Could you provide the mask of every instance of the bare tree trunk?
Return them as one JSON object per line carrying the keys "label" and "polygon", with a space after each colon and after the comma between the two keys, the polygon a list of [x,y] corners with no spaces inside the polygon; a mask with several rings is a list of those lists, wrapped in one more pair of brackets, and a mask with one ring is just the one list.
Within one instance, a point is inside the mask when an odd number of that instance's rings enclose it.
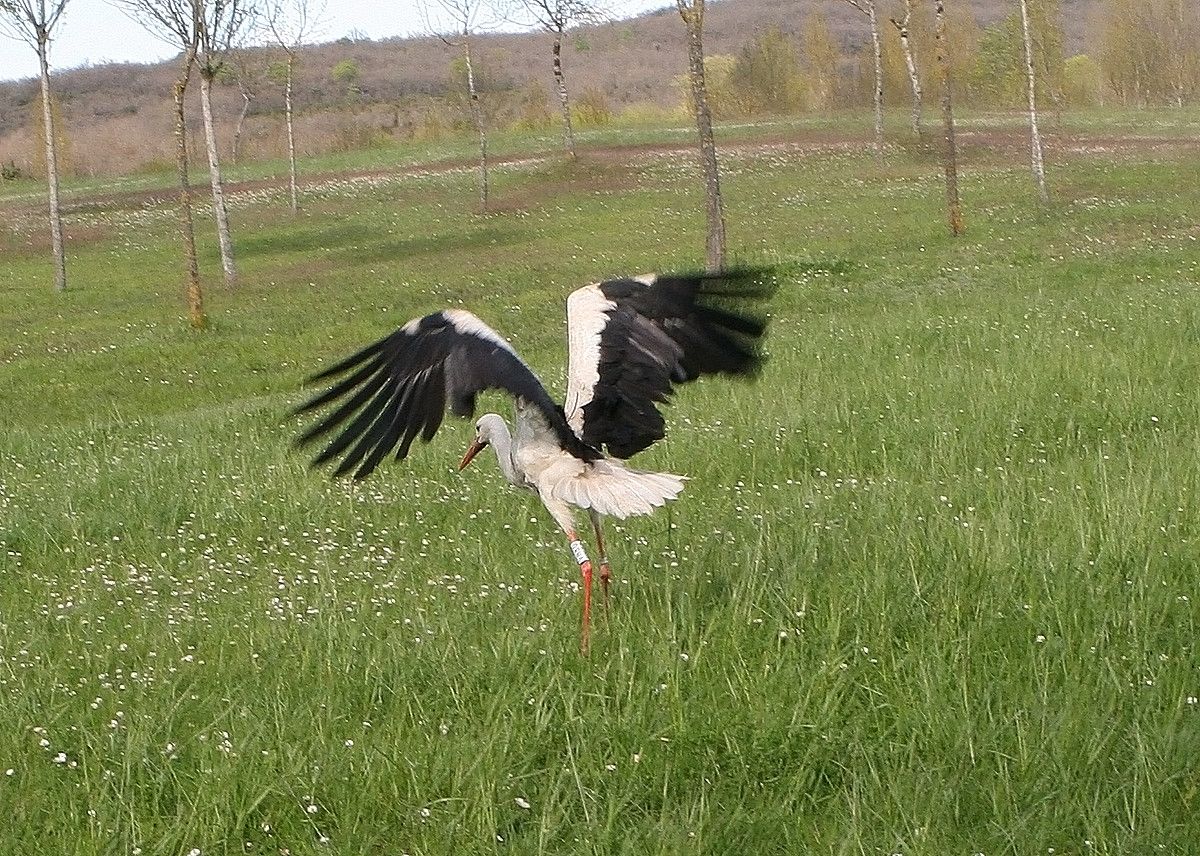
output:
{"label": "bare tree trunk", "polygon": [[215,216],[217,226],[220,252],[225,283],[230,286],[236,282],[236,269],[229,226],[228,213],[223,191],[217,144],[211,106],[211,90],[212,76],[203,67],[200,73],[200,95]]}
{"label": "bare tree trunk", "polygon": [[475,85],[471,53],[469,33],[464,32],[463,45],[470,107],[472,116],[479,138],[479,177],[480,209],[482,213],[486,213],[488,209],[489,181],[488,176],[487,141],[486,128],[482,111]]}
{"label": "bare tree trunk", "polygon": [[875,0],[844,0],[868,18],[873,49],[874,69],[874,90],[873,94],[874,106],[876,159],[879,165],[883,166],[883,81],[882,48]]}
{"label": "bare tree trunk", "polygon": [[935,12],[936,16],[935,37],[937,48],[937,64],[939,71],[944,131],[944,142],[942,154],[949,224],[952,235],[957,236],[963,232],[963,223],[957,178],[957,152],[953,116],[944,5],[944,0],[935,0]]}
{"label": "bare tree trunk", "polygon": [[921,126],[922,110],[922,92],[915,58],[910,39],[909,24],[911,17],[913,0],[905,0],[905,15],[902,20],[890,19],[898,31],[904,55],[911,86],[913,103],[912,108],[912,126],[914,134],[920,139],[922,132]]}
{"label": "bare tree trunk", "polygon": [[690,79],[694,113],[698,131],[701,160],[705,185],[706,219],[706,264],[709,271],[719,271],[724,268],[726,246],[725,223],[711,113],[707,99],[702,38],[703,8],[702,3],[698,8],[680,9],[687,30]]}
{"label": "bare tree trunk", "polygon": [[239,86],[241,94],[243,98],[243,104],[236,123],[232,143],[232,161],[236,165],[239,159],[239,147],[245,119],[248,113],[252,98],[251,94],[245,87],[243,83],[239,79]]}
{"label": "bare tree trunk", "polygon": [[877,161],[882,167],[884,142],[883,129],[883,80],[882,49],[875,4],[875,0],[866,0],[866,7],[868,14],[874,53],[874,70],[875,74],[874,95],[875,144]]}
{"label": "bare tree trunk", "polygon": [[1187,75],[1189,64],[1188,58],[1189,50],[1184,18],[1184,7],[1183,0],[1174,0],[1173,4],[1175,32],[1172,52],[1175,56],[1175,86],[1176,94],[1175,103],[1177,108],[1182,108],[1184,104],[1184,98],[1187,85]]}
{"label": "bare tree trunk", "polygon": [[192,207],[192,192],[188,175],[187,132],[185,114],[185,94],[195,57],[195,50],[189,50],[185,55],[181,77],[175,83],[173,89],[175,113],[176,160],[180,189],[180,232],[183,241],[187,279],[186,292],[190,324],[194,329],[202,329],[208,326],[203,304],[203,294],[199,276]]}
{"label": "bare tree trunk", "polygon": [[577,156],[571,117],[568,92],[563,74],[561,60],[561,47],[563,32],[561,28],[555,32],[553,44],[553,69],[558,91],[563,124],[564,146],[573,159]]}
{"label": "bare tree trunk", "polygon": [[48,65],[48,39],[38,39],[37,48],[40,67],[43,119],[45,136],[45,155],[49,203],[49,215],[55,271],[55,292],[64,292],[67,286],[64,242],[60,209],[57,153]]}
{"label": "bare tree trunk", "polygon": [[1027,0],[1020,0],[1020,7],[1024,42],[1031,144],[1031,169],[1038,186],[1039,200],[1044,204],[1049,202],[1045,179],[1042,143],[1038,127],[1036,100],[1036,86]]}
{"label": "bare tree trunk", "polygon": [[291,213],[295,215],[298,211],[298,200],[297,177],[292,93],[294,54],[290,49],[287,54],[285,85],[285,115],[289,162],[289,184]]}

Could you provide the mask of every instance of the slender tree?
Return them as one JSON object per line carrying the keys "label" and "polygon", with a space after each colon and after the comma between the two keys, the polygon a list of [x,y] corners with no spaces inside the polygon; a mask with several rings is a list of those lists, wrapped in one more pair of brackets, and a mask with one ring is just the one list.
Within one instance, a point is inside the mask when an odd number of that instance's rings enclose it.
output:
{"label": "slender tree", "polygon": [[231,53],[226,66],[230,71],[242,98],[242,106],[235,124],[231,147],[231,156],[234,164],[239,163],[240,143],[246,118],[252,103],[261,85],[264,68],[256,59],[256,53],[242,49]]}
{"label": "slender tree", "polygon": [[709,271],[720,271],[724,266],[726,247],[725,225],[718,166],[712,123],[706,88],[704,54],[702,37],[705,0],[675,0],[677,9],[682,17],[687,33],[689,68],[693,109],[698,132],[700,154],[705,186],[706,212],[706,263]]}
{"label": "slender tree", "polygon": [[1200,9],[1186,0],[1165,0],[1164,14],[1166,25],[1163,40],[1167,46],[1169,72],[1174,106],[1182,108],[1187,100],[1200,88]]}
{"label": "slender tree", "polygon": [[236,268],[220,166],[220,160],[211,103],[212,84],[223,67],[228,53],[254,14],[253,0],[190,0],[199,7],[198,46],[197,64],[200,78],[200,98],[210,174],[210,181],[223,273],[226,284],[232,285],[236,280]]}
{"label": "slender tree", "polygon": [[1061,4],[1060,0],[1037,0],[1029,4],[1032,53],[1038,76],[1037,82],[1040,89],[1039,98],[1044,95],[1053,107],[1057,122],[1061,125],[1065,79],[1065,66],[1066,58]]}
{"label": "slender tree", "polygon": [[576,157],[576,147],[571,115],[570,100],[561,59],[562,40],[567,29],[578,24],[600,19],[602,15],[596,5],[588,0],[516,0],[515,18],[522,23],[533,23],[552,35],[552,67],[559,99],[562,122],[564,148],[572,158]]}
{"label": "slender tree", "polygon": [[874,72],[874,90],[873,94],[875,127],[875,144],[877,161],[882,165],[883,159],[883,75],[882,48],[875,0],[843,0],[867,17],[873,46]]}
{"label": "slender tree", "polygon": [[1166,105],[1183,106],[1200,93],[1200,6],[1193,0],[1107,0],[1102,4],[1098,59],[1113,95],[1124,104],[1133,106]]}
{"label": "slender tree", "polygon": [[916,62],[911,42],[910,24],[915,0],[904,0],[904,14],[902,18],[892,17],[890,20],[897,30],[903,51],[911,88],[913,102],[912,109],[912,124],[913,132],[917,137],[921,137],[922,99],[922,91]]}
{"label": "slender tree", "polygon": [[963,222],[957,177],[957,151],[952,104],[949,48],[947,40],[944,0],[935,0],[935,26],[936,58],[939,71],[944,132],[942,154],[949,225],[952,235],[957,236],[963,232]]}
{"label": "slender tree", "polygon": [[423,0],[427,28],[433,33],[443,29],[432,23],[429,12],[431,6],[441,10],[444,17],[449,20],[452,34],[439,33],[439,38],[448,45],[459,47],[462,52],[469,109],[478,138],[479,148],[478,165],[480,211],[485,214],[488,208],[489,188],[489,171],[487,125],[477,89],[472,50],[472,43],[484,13],[484,0]]}
{"label": "slender tree", "polygon": [[463,55],[469,104],[473,122],[478,136],[479,148],[479,189],[481,214],[488,211],[489,192],[489,171],[487,126],[475,81],[474,68],[471,48],[472,42],[470,29],[463,28],[461,44]]}
{"label": "slender tree", "polygon": [[1044,204],[1048,203],[1049,199],[1046,187],[1042,143],[1039,131],[1036,101],[1036,82],[1034,68],[1033,49],[1027,0],[1019,0],[1023,37],[1025,66],[1027,83],[1027,94],[1030,130],[1031,171],[1037,184],[1040,201]]}
{"label": "slender tree", "polygon": [[289,163],[289,190],[290,208],[293,215],[299,211],[294,120],[293,87],[295,70],[301,48],[305,41],[315,36],[325,4],[316,0],[268,0],[266,15],[267,27],[274,41],[284,53],[283,76],[286,132]]}
{"label": "slender tree", "polygon": [[58,156],[53,114],[53,101],[49,73],[49,49],[53,31],[69,1],[62,0],[0,0],[0,32],[30,45],[36,52],[39,62],[48,195],[49,219],[55,270],[55,292],[64,292],[67,288],[65,250],[59,198]]}
{"label": "slender tree", "polygon": [[175,118],[176,164],[180,189],[179,223],[187,279],[186,294],[190,323],[194,329],[204,329],[207,325],[195,240],[192,190],[188,174],[189,168],[185,104],[186,93],[199,50],[199,32],[201,28],[201,10],[199,0],[114,0],[121,9],[150,32],[182,50],[176,79],[172,88]]}

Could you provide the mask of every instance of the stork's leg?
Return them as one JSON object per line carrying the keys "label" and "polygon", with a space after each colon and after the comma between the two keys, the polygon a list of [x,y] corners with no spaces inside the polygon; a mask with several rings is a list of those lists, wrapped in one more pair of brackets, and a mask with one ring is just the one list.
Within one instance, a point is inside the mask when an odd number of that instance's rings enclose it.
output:
{"label": "stork's leg", "polygon": [[602,529],[602,516],[593,509],[588,509],[594,530],[596,541],[596,546],[599,556],[600,579],[604,595],[604,605],[606,619],[608,614],[610,600],[609,587],[611,572],[609,561],[606,554],[606,549]]}
{"label": "stork's leg", "polygon": [[590,614],[592,579],[593,574],[592,565],[576,532],[572,529],[566,531],[572,553],[579,565],[583,581],[583,594],[581,644],[581,653],[586,657],[590,651]]}
{"label": "stork's leg", "polygon": [[567,503],[541,494],[543,503],[567,537],[571,551],[579,566],[583,582],[583,595],[581,641],[581,653],[586,657],[590,651],[590,619],[592,576],[592,565],[578,536],[571,508]]}

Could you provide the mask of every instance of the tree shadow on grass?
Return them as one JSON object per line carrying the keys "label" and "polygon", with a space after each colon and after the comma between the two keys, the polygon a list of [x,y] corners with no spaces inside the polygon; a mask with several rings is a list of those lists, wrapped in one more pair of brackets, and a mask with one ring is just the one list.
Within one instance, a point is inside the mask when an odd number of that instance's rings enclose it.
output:
{"label": "tree shadow on grass", "polygon": [[341,259],[354,264],[387,262],[425,254],[448,255],[464,250],[508,246],[529,240],[528,233],[512,224],[467,222],[461,231],[442,231],[434,234],[388,235],[354,221],[350,221],[316,228],[304,228],[273,232],[259,232],[237,240],[238,257],[304,255],[321,257],[327,260]]}

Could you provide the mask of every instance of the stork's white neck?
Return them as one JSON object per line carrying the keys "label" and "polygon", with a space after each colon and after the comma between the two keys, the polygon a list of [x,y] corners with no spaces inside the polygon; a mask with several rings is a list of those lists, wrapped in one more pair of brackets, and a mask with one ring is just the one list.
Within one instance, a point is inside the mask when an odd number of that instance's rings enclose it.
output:
{"label": "stork's white neck", "polygon": [[525,485],[525,478],[517,472],[512,455],[513,440],[510,430],[502,420],[496,420],[492,427],[489,438],[489,443],[495,452],[498,464],[505,478],[510,484],[520,487]]}

